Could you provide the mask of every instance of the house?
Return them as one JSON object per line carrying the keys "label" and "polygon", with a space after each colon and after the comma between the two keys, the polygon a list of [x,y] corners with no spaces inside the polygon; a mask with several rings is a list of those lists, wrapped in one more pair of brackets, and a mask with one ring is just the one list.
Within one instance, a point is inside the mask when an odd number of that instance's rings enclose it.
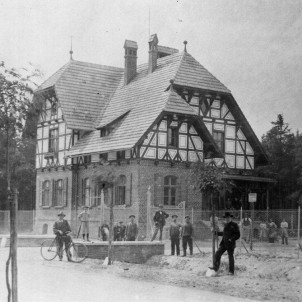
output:
{"label": "house", "polygon": [[36,164],[37,173],[36,208],[36,231],[40,232],[53,222],[59,209],[65,211],[73,229],[77,230],[79,223],[77,217],[83,205],[89,205],[94,233],[100,224],[109,219],[109,206],[112,202],[115,221],[126,220],[130,214],[135,214],[139,224],[141,238],[148,236],[153,210],[161,203],[170,213],[183,211],[178,207],[184,200],[186,209],[200,210],[209,208],[209,202],[191,187],[187,177],[192,163],[196,161],[215,161],[216,165],[224,165],[233,170],[230,176],[237,184],[237,189],[227,196],[222,196],[218,202],[220,209],[241,204],[248,206],[247,198],[248,192],[258,192],[259,206],[265,207],[268,199],[267,189],[269,180],[258,177],[254,174],[255,167],[266,164],[267,160],[260,143],[229,89],[218,80],[187,52],[186,45],[182,51],[158,45],[157,34],[150,36],[149,43],[148,63],[137,66],[137,57],[138,47],[136,42],[127,40],[124,44],[125,54],[125,69],[76,61],[72,59],[39,87],[34,97],[44,103],[37,129],[37,141]]}

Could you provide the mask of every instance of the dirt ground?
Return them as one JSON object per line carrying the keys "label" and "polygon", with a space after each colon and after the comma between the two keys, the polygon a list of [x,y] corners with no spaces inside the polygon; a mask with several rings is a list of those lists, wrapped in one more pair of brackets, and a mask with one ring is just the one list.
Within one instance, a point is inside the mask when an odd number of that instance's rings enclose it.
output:
{"label": "dirt ground", "polygon": [[[297,247],[293,244],[289,246],[285,246],[278,244],[261,243],[261,245],[255,246],[253,252],[248,253],[242,248],[237,248],[235,255],[235,276],[228,276],[228,258],[226,253],[222,258],[220,271],[217,277],[206,277],[205,274],[211,263],[212,256],[210,246],[202,248],[202,253],[195,254],[187,257],[166,256],[154,256],[144,265],[115,262],[113,266],[107,267],[108,272],[122,277],[148,281],[155,281],[162,284],[167,284],[213,291],[217,293],[221,293],[232,296],[262,301],[302,301],[302,253],[300,253],[300,259],[298,259],[298,254]],[[91,262],[91,266],[100,265],[95,262]]]}

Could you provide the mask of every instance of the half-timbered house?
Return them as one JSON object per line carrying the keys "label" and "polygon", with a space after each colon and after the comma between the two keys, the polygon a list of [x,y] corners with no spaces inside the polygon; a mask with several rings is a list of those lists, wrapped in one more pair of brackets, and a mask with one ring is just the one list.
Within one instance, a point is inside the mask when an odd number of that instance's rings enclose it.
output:
{"label": "half-timbered house", "polygon": [[59,208],[64,210],[74,229],[78,228],[77,215],[83,205],[89,206],[92,219],[95,223],[94,231],[100,223],[108,218],[108,205],[113,202],[115,219],[126,220],[129,215],[134,213],[138,219],[141,236],[146,236],[150,208],[162,204],[171,211],[175,210],[182,201],[186,201],[186,209],[209,209],[209,203],[193,190],[187,179],[191,162],[213,160],[219,165],[225,165],[232,170],[230,177],[237,183],[237,187],[231,195],[221,197],[218,203],[220,210],[229,207],[247,206],[247,195],[249,191],[258,191],[259,205],[265,207],[268,201],[267,184],[269,180],[257,177],[254,172],[256,166],[266,164],[267,160],[260,143],[230,91],[195,59],[187,52],[186,48],[182,51],[158,45],[157,34],[150,36],[149,43],[148,63],[137,66],[137,57],[138,47],[136,42],[127,40],[124,45],[125,53],[125,69],[76,61],[72,59],[39,87],[34,97],[43,101],[44,107],[38,124],[37,135],[36,167],[37,171],[36,220],[36,230],[40,232],[43,224],[49,224],[55,217]]}

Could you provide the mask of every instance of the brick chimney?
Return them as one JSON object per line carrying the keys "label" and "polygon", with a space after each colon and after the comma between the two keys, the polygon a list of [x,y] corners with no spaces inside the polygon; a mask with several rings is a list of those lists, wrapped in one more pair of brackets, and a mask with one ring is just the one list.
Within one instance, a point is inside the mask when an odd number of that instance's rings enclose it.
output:
{"label": "brick chimney", "polygon": [[157,65],[158,49],[157,45],[158,43],[158,39],[156,34],[152,34],[154,35],[151,35],[148,42],[149,44],[149,58],[148,73],[152,73],[155,69]]}
{"label": "brick chimney", "polygon": [[138,47],[136,42],[135,41],[125,40],[124,49],[125,49],[125,53],[124,76],[124,85],[127,85],[133,78],[136,74],[137,68],[137,51]]}

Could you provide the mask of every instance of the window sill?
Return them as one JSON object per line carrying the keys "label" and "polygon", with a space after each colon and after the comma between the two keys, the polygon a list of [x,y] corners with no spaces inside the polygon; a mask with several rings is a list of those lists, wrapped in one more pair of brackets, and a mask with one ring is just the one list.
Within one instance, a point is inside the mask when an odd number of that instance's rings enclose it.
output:
{"label": "window sill", "polygon": [[42,206],[43,209],[50,209],[52,207],[50,206]]}
{"label": "window sill", "polygon": [[54,206],[55,209],[63,209],[65,207],[63,206]]}

